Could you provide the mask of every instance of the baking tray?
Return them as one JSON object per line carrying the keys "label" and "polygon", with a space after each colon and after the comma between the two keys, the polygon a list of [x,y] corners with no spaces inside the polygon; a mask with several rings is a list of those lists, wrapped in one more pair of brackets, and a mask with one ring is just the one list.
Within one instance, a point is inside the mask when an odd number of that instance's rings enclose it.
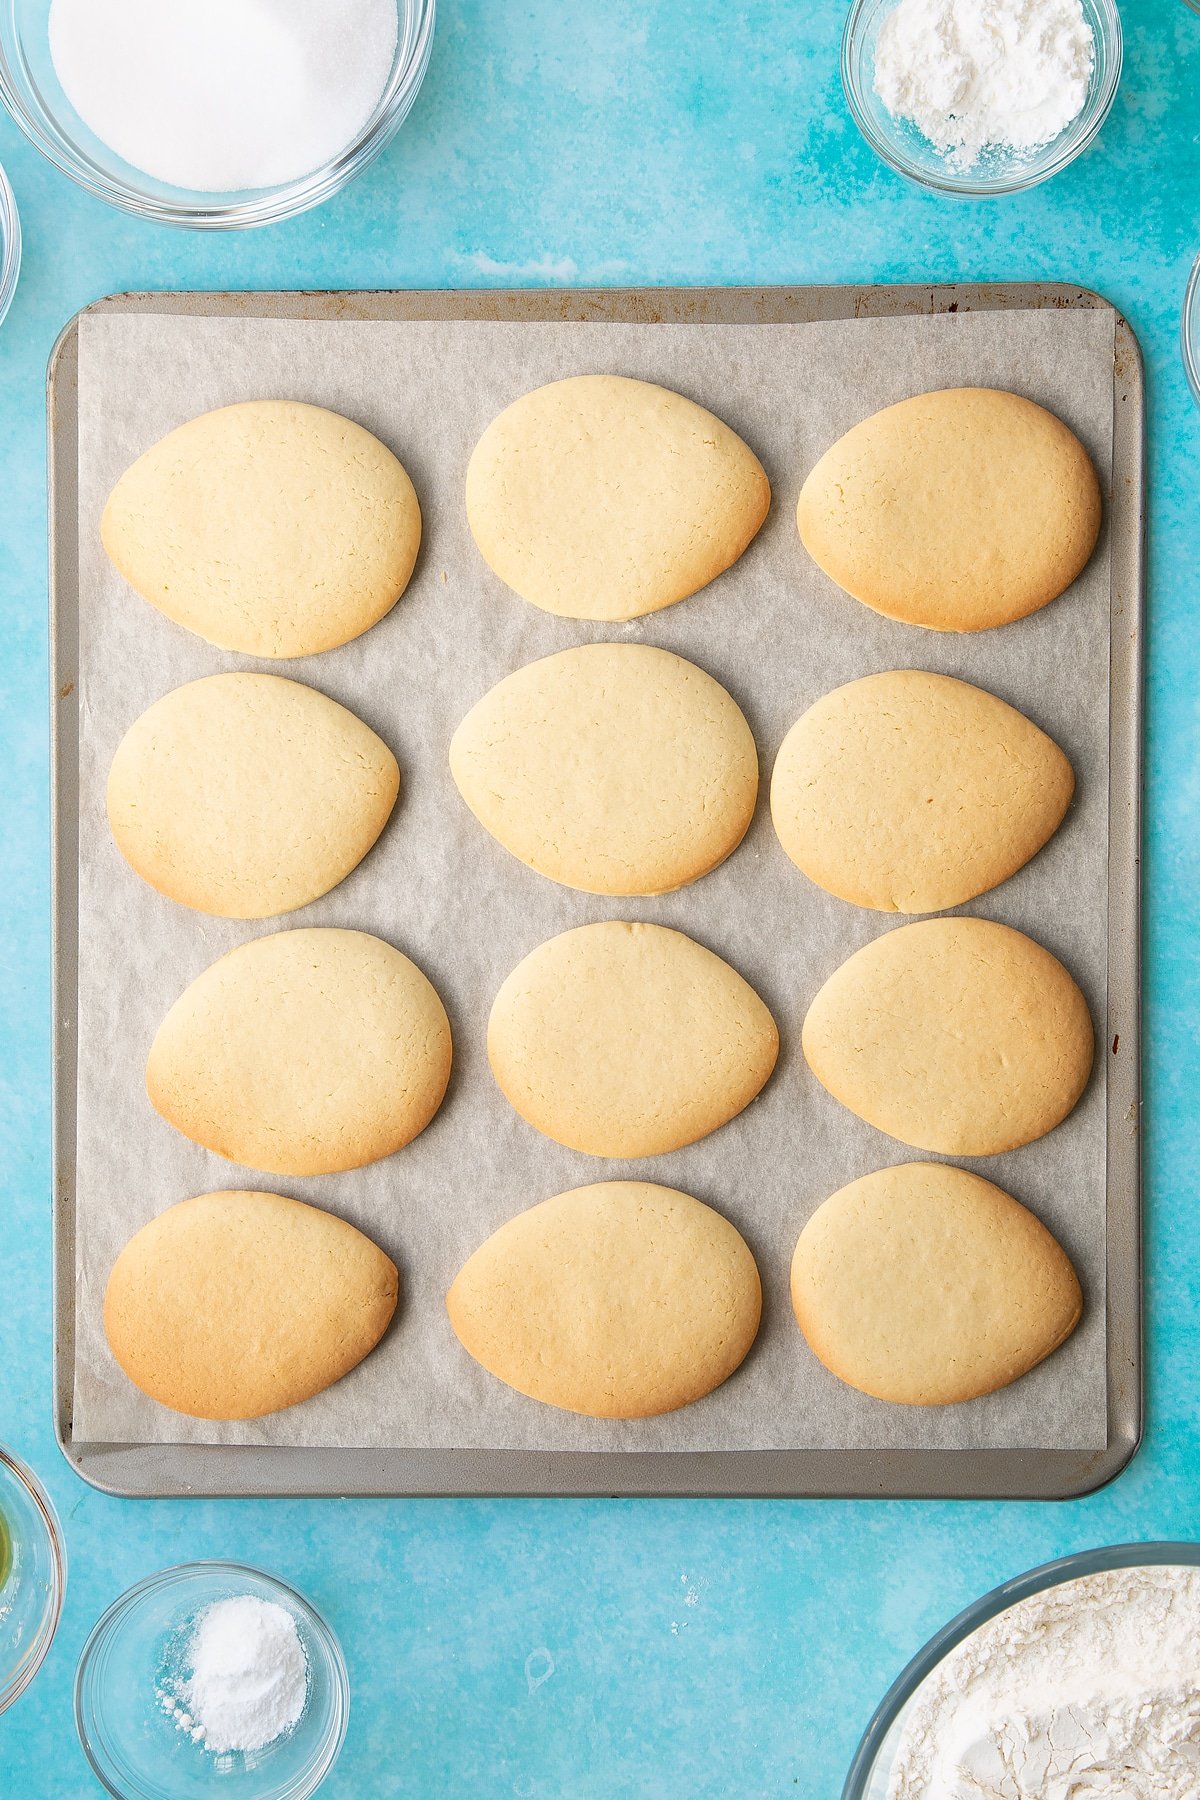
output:
{"label": "baking tray", "polygon": [[[643,1452],[379,1450],[84,1443],[73,1438],[78,806],[78,316],[66,326],[52,353],[48,377],[53,854],[55,1420],[59,1445],[79,1475],[104,1491],[130,1496],[421,1495],[1067,1497],[1091,1491],[1116,1475],[1135,1452],[1142,1429],[1140,1183],[1140,845],[1143,554],[1143,384],[1139,348],[1127,322],[1115,316],[1110,632],[1106,1218],[1107,1442],[1090,1450],[791,1450]],[[1027,284],[814,288],[191,294],[125,294],[98,301],[89,311],[337,320],[468,320],[760,324],[1008,309],[1114,309],[1099,295],[1070,285]]]}

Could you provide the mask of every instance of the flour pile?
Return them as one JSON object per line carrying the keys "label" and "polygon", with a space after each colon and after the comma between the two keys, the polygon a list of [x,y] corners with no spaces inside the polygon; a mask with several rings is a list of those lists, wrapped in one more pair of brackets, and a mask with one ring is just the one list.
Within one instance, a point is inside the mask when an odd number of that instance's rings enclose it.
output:
{"label": "flour pile", "polygon": [[1032,1596],[987,1623],[956,1649],[922,1685],[907,1719],[887,1790],[887,1800],[1200,1800],[1200,1568],[1147,1566],[1100,1572]]}

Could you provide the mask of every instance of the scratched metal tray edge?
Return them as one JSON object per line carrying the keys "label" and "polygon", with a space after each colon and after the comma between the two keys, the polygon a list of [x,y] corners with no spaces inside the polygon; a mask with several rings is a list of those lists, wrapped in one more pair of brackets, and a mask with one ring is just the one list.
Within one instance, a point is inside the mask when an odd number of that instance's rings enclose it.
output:
{"label": "scratched metal tray edge", "polygon": [[[1106,1319],[1108,1443],[1100,1450],[618,1452],[432,1451],[88,1443],[73,1438],[78,809],[77,313],[64,327],[50,356],[47,385],[50,560],[53,1098],[54,1414],[57,1443],[76,1474],[103,1492],[124,1497],[386,1496],[1070,1498],[1092,1492],[1119,1474],[1139,1448],[1143,1419],[1141,1233],[1140,936],[1144,419],[1143,361],[1132,328],[1115,314],[1113,481],[1109,513],[1112,556],[1110,702]],[[468,319],[755,323],[1008,309],[1113,309],[1101,295],[1066,283],[918,286],[349,292],[127,293],[101,299],[83,311],[356,319]]]}

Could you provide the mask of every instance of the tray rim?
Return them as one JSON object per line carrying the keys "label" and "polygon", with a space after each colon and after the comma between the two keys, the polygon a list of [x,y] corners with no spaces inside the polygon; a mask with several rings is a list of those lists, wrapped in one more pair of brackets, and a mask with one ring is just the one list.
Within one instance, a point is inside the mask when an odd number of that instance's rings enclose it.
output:
{"label": "tray rim", "polygon": [[[1140,1446],[1144,1418],[1141,1208],[1141,846],[1144,566],[1144,381],[1140,347],[1129,323],[1103,295],[1069,283],[1016,282],[888,285],[573,289],[134,291],[107,295],[71,316],[53,346],[47,372],[51,756],[53,1321],[54,1423],[58,1447],[76,1474],[103,1493],[128,1498],[407,1497],[1068,1499],[1092,1492],[1121,1474]],[[73,1435],[76,1015],[78,944],[78,703],[72,704],[78,672],[77,365],[79,319],[93,313],[213,315],[368,320],[435,319],[756,324],[934,313],[1040,309],[1112,311],[1115,329],[1110,623],[1106,1179],[1106,1291],[1107,1443],[1100,1449],[641,1451],[402,1450],[75,1442]]]}

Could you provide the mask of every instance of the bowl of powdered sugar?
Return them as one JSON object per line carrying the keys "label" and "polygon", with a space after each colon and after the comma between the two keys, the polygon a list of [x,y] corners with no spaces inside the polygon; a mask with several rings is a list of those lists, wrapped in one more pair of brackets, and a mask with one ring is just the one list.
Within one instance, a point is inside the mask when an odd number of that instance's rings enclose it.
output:
{"label": "bowl of powdered sugar", "polygon": [[1184,1543],[1132,1544],[1077,1554],[1035,1570],[988,1594],[942,1630],[910,1664],[885,1698],[862,1741],[844,1788],[843,1800],[1078,1800],[1194,1800],[1200,1792],[1200,1546]]}
{"label": "bowl of powdered sugar", "polygon": [[331,1769],[344,1740],[349,1708],[348,1678],[338,1641],[312,1604],[274,1577],[242,1565],[203,1561],[154,1574],[124,1594],[95,1625],[79,1661],[75,1695],[76,1721],[84,1752],[103,1786],[119,1800],[203,1800],[218,1790],[225,1800],[308,1800]]}
{"label": "bowl of powdered sugar", "polygon": [[862,132],[884,160],[916,182],[949,194],[986,196],[1023,190],[1061,171],[1095,139],[1110,108],[1119,82],[1122,53],[1120,18],[1115,0],[853,0],[842,40],[842,73],[848,104]]}
{"label": "bowl of powdered sugar", "polygon": [[159,222],[196,228],[237,228],[282,219],[314,206],[341,188],[379,154],[408,114],[425,74],[433,38],[435,0],[170,0],[6,0],[0,11],[0,98],[34,144],[79,184],[113,204]]}

